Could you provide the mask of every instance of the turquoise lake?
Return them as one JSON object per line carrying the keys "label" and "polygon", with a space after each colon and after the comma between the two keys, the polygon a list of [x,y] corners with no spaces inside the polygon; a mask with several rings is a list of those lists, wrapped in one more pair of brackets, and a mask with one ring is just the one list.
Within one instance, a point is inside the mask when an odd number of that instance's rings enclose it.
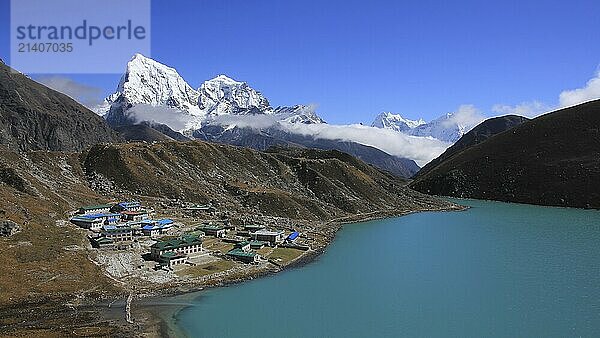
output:
{"label": "turquoise lake", "polygon": [[346,225],[323,255],[313,263],[268,277],[228,287],[203,291],[191,304],[176,315],[176,325],[189,337],[600,337],[600,212],[469,200],[456,202],[473,207],[464,212],[430,212],[383,220]]}

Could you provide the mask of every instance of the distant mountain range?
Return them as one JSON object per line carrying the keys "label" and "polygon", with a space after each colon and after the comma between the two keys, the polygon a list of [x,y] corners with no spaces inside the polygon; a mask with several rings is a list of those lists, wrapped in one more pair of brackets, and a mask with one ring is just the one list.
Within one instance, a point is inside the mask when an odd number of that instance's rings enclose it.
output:
{"label": "distant mountain range", "polygon": [[413,136],[426,137],[431,137],[449,143],[453,143],[457,141],[466,133],[477,124],[463,122],[456,118],[455,113],[448,113],[427,123],[423,119],[415,120],[407,119],[398,114],[386,112],[378,115],[371,125],[378,128],[383,128],[392,130]]}
{"label": "distant mountain range", "polygon": [[589,208],[600,208],[600,99],[546,114],[531,120],[513,116],[509,116],[487,120],[467,134],[445,153],[423,168],[411,185],[412,188],[422,192],[439,195],[526,203],[542,205]]}
{"label": "distant mountain range", "polygon": [[[234,80],[224,75],[220,75],[203,83],[196,91],[172,68],[137,53],[128,64],[114,94],[110,95],[96,110],[115,129],[122,133],[127,140],[162,141],[161,133],[172,139],[178,139],[174,136],[249,147],[261,150],[265,150],[272,146],[292,146],[345,151],[373,165],[403,177],[410,177],[418,171],[419,167],[413,160],[391,155],[374,147],[344,140],[334,140],[304,136],[292,133],[282,126],[289,124],[325,124],[324,120],[316,114],[312,107],[304,105],[272,107],[267,99],[258,91],[250,87],[247,83]],[[130,127],[144,122],[144,126]]]}

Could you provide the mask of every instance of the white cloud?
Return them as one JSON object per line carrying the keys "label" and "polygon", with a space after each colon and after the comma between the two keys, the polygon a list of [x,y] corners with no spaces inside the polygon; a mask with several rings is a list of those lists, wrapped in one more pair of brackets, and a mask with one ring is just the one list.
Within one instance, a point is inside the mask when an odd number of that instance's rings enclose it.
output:
{"label": "white cloud", "polygon": [[433,138],[411,136],[391,130],[354,124],[349,125],[307,124],[301,124],[281,123],[281,127],[290,132],[316,138],[356,142],[365,145],[372,146],[392,155],[412,159],[422,166],[438,156],[451,145]]}
{"label": "white cloud", "polygon": [[538,116],[552,110],[553,108],[539,101],[531,101],[529,102],[524,102],[514,106],[498,104],[493,106],[492,109],[493,112],[502,115],[516,115],[523,116],[531,118]]}
{"label": "white cloud", "polygon": [[450,118],[443,121],[444,127],[451,127],[456,124],[466,126],[469,128],[473,127],[485,120],[485,116],[481,112],[481,111],[471,104],[464,104],[459,106],[456,112],[454,112]]}
{"label": "white cloud", "polygon": [[595,77],[589,80],[585,86],[586,87],[570,90],[566,90],[560,93],[559,100],[560,106],[563,107],[571,106],[591,100],[600,98],[600,71],[595,76]]}
{"label": "white cloud", "polygon": [[135,119],[136,123],[147,121],[165,124],[176,131],[188,128],[189,124],[193,122],[194,117],[184,112],[177,109],[161,106],[155,106],[144,104],[137,104],[127,111],[128,116]]}
{"label": "white cloud", "polygon": [[273,126],[277,124],[278,120],[274,115],[263,114],[249,115],[235,115],[228,114],[215,117],[208,121],[211,123],[218,124],[224,126],[237,126],[241,128],[262,129],[268,128]]}
{"label": "white cloud", "polygon": [[405,158],[413,159],[418,165],[422,166],[438,156],[448,148],[450,144],[428,137],[421,137],[411,136],[391,130],[365,126],[360,124],[344,125],[316,124],[290,123],[278,120],[277,116],[269,115],[222,115],[211,120],[212,123],[230,127],[234,125],[241,128],[250,128],[258,130],[274,127],[290,133],[322,139],[348,141],[354,142],[377,148],[389,154]]}
{"label": "white cloud", "polygon": [[79,83],[67,77],[59,76],[40,76],[36,81],[50,88],[69,96],[90,109],[98,105],[102,102],[101,96],[103,91],[99,88]]}
{"label": "white cloud", "polygon": [[558,100],[558,105],[550,105],[536,100],[522,103],[515,105],[497,104],[492,107],[492,111],[500,115],[513,114],[533,118],[560,108],[571,106],[592,100],[600,99],[600,70],[595,76],[588,81],[584,87],[570,90],[565,90],[560,93]]}

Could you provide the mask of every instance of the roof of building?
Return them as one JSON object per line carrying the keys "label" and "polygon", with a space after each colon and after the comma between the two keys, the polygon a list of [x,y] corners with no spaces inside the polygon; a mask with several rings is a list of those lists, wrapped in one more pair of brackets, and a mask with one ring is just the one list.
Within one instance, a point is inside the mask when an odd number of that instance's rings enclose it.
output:
{"label": "roof of building", "polygon": [[133,229],[129,227],[120,227],[112,226],[108,225],[110,226],[105,226],[103,227],[103,231],[107,233],[120,233],[129,232],[133,231]]}
{"label": "roof of building", "polygon": [[268,242],[262,241],[251,241],[249,242],[251,246],[262,246],[267,245]]}
{"label": "roof of building", "polygon": [[167,240],[160,240],[150,246],[160,250],[166,250],[175,249],[192,245],[202,244],[202,240],[198,236],[190,235],[185,235],[180,238]]}
{"label": "roof of building", "polygon": [[299,232],[295,231],[291,233],[287,238],[287,239],[292,240],[296,239],[299,235]]}
{"label": "roof of building", "polygon": [[203,225],[198,228],[198,229],[202,230],[215,231],[224,230],[225,228],[221,226],[215,225]]}
{"label": "roof of building", "polygon": [[84,206],[79,209],[82,210],[89,210],[104,209],[108,208],[109,210],[111,207],[111,205],[107,204],[103,204],[99,205],[94,205]]}
{"label": "roof of building", "polygon": [[247,252],[240,249],[234,249],[227,252],[227,255],[241,257],[252,257],[256,256],[256,253],[252,251]]}
{"label": "roof of building", "polygon": [[105,218],[120,217],[120,214],[108,213],[99,213],[97,214],[80,215],[75,217],[83,218],[94,219],[101,218]]}
{"label": "roof of building", "polygon": [[170,219],[161,219],[155,222],[159,225],[169,225],[174,223],[174,221]]}
{"label": "roof of building", "polygon": [[236,243],[235,246],[235,247],[239,248],[249,245],[251,245],[251,242],[247,241],[243,241],[243,242]]}
{"label": "roof of building", "polygon": [[283,234],[283,231],[272,231],[264,229],[262,229],[257,231],[251,234],[256,235],[263,235],[272,236],[279,235]]}
{"label": "roof of building", "polygon": [[118,203],[118,205],[125,208],[130,207],[136,207],[141,206],[141,203],[136,201],[131,201],[133,202],[122,202]]}
{"label": "roof of building", "polygon": [[159,230],[160,228],[156,226],[152,225],[146,225],[141,228],[144,230]]}
{"label": "roof of building", "polygon": [[124,211],[120,213],[126,215],[144,215],[149,213],[145,211]]}
{"label": "roof of building", "polygon": [[92,223],[97,222],[102,222],[102,219],[96,218],[91,218],[79,216],[78,216],[71,218],[71,221],[80,222],[88,222]]}

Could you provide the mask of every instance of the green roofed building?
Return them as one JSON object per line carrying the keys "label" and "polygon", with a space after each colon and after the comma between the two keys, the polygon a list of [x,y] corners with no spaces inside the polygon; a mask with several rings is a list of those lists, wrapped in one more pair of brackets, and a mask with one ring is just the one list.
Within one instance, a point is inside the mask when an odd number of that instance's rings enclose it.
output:
{"label": "green roofed building", "polygon": [[170,252],[166,252],[159,256],[158,262],[162,266],[166,266],[170,268],[176,265],[185,264],[187,261],[187,255],[182,253]]}
{"label": "green roofed building", "polygon": [[235,246],[236,249],[239,249],[245,252],[249,252],[251,250],[251,246],[249,241],[243,241],[245,242],[236,243]]}
{"label": "green roofed building", "polygon": [[207,235],[209,236],[213,236],[219,238],[221,238],[225,236],[226,232],[225,228],[223,226],[211,225],[206,224],[199,227],[196,229],[203,232]]}
{"label": "green roofed building", "polygon": [[251,249],[257,250],[262,248],[269,244],[268,242],[262,241],[249,241]]}
{"label": "green roofed building", "polygon": [[256,263],[259,261],[260,257],[256,252],[250,251],[244,251],[241,249],[237,248],[232,250],[230,250],[226,255],[236,260],[238,260],[247,263]]}
{"label": "green roofed building", "polygon": [[164,254],[170,252],[175,253],[179,253],[187,255],[200,252],[202,251],[202,239],[197,236],[191,235],[186,235],[176,239],[164,240],[160,240],[155,243],[151,245],[151,257],[156,260],[160,262],[160,257]]}
{"label": "green roofed building", "polygon": [[114,244],[114,242],[112,239],[104,237],[100,237],[96,238],[92,238],[91,240],[91,243],[93,247],[98,248],[115,245]]}

